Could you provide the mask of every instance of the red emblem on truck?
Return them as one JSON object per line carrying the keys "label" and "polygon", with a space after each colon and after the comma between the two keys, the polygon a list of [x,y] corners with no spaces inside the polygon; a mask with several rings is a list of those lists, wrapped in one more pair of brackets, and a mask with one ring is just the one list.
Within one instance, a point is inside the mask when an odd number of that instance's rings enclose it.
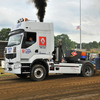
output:
{"label": "red emblem on truck", "polygon": [[73,57],[74,56],[77,56],[77,53],[76,52],[72,52]]}
{"label": "red emblem on truck", "polygon": [[46,46],[46,37],[41,37],[43,36],[39,37],[39,46]]}
{"label": "red emblem on truck", "polygon": [[22,49],[22,53],[25,53],[25,49]]}

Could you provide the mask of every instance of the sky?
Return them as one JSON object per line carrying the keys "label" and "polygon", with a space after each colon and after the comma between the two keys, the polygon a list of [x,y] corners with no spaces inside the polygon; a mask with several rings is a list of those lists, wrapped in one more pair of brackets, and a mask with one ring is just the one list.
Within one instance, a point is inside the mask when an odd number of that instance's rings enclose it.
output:
{"label": "sky", "polygon": [[[48,0],[47,3],[46,12],[44,20],[44,22],[53,22],[54,26],[54,35],[67,34],[71,40],[76,42],[79,43],[80,43],[80,30],[76,30],[76,28],[79,24],[80,26],[80,0]],[[37,13],[37,9],[35,8],[34,3],[31,2],[31,0],[0,0],[0,30],[3,28],[12,28],[16,23],[17,25],[17,20],[21,18],[27,18],[31,20],[37,20],[38,23],[39,21],[36,14]],[[99,42],[100,40],[100,8],[99,3],[100,5],[100,0],[81,0],[81,36],[82,40],[81,41],[85,43],[96,41]]]}

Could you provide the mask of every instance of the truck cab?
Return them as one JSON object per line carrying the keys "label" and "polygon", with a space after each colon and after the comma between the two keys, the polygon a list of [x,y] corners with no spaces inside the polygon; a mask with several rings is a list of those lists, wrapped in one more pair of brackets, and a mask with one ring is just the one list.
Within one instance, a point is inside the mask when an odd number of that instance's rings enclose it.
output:
{"label": "truck cab", "polygon": [[[52,52],[54,49],[54,36],[53,27],[53,23],[46,23],[33,21],[26,19],[19,19],[17,25],[14,26],[9,34],[9,38],[7,48],[6,46],[4,51],[5,59],[5,72],[9,73],[13,73],[20,77],[26,77],[27,74],[31,74],[31,68],[35,65],[40,64],[44,65],[45,70],[48,72],[48,66],[46,62],[51,58],[52,58]],[[39,68],[35,74],[40,73]],[[48,73],[47,72],[46,74],[47,75]]]}

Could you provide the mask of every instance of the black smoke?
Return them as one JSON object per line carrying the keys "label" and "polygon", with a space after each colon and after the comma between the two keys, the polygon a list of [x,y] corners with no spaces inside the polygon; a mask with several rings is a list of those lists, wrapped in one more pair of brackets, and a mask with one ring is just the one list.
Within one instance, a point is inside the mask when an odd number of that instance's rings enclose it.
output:
{"label": "black smoke", "polygon": [[46,10],[45,10],[47,6],[47,0],[32,0],[30,1],[34,2],[35,6],[38,10],[37,15],[40,22],[43,22]]}

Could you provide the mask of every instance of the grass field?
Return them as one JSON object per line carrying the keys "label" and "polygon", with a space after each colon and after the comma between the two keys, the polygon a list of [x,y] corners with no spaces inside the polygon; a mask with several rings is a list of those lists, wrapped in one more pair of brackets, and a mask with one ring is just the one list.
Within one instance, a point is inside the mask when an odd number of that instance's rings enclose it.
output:
{"label": "grass field", "polygon": [[[5,72],[4,69],[3,69],[0,67],[0,78],[2,76],[8,76],[15,75],[10,73],[5,73]],[[3,73],[5,74],[1,74],[2,73]]]}

